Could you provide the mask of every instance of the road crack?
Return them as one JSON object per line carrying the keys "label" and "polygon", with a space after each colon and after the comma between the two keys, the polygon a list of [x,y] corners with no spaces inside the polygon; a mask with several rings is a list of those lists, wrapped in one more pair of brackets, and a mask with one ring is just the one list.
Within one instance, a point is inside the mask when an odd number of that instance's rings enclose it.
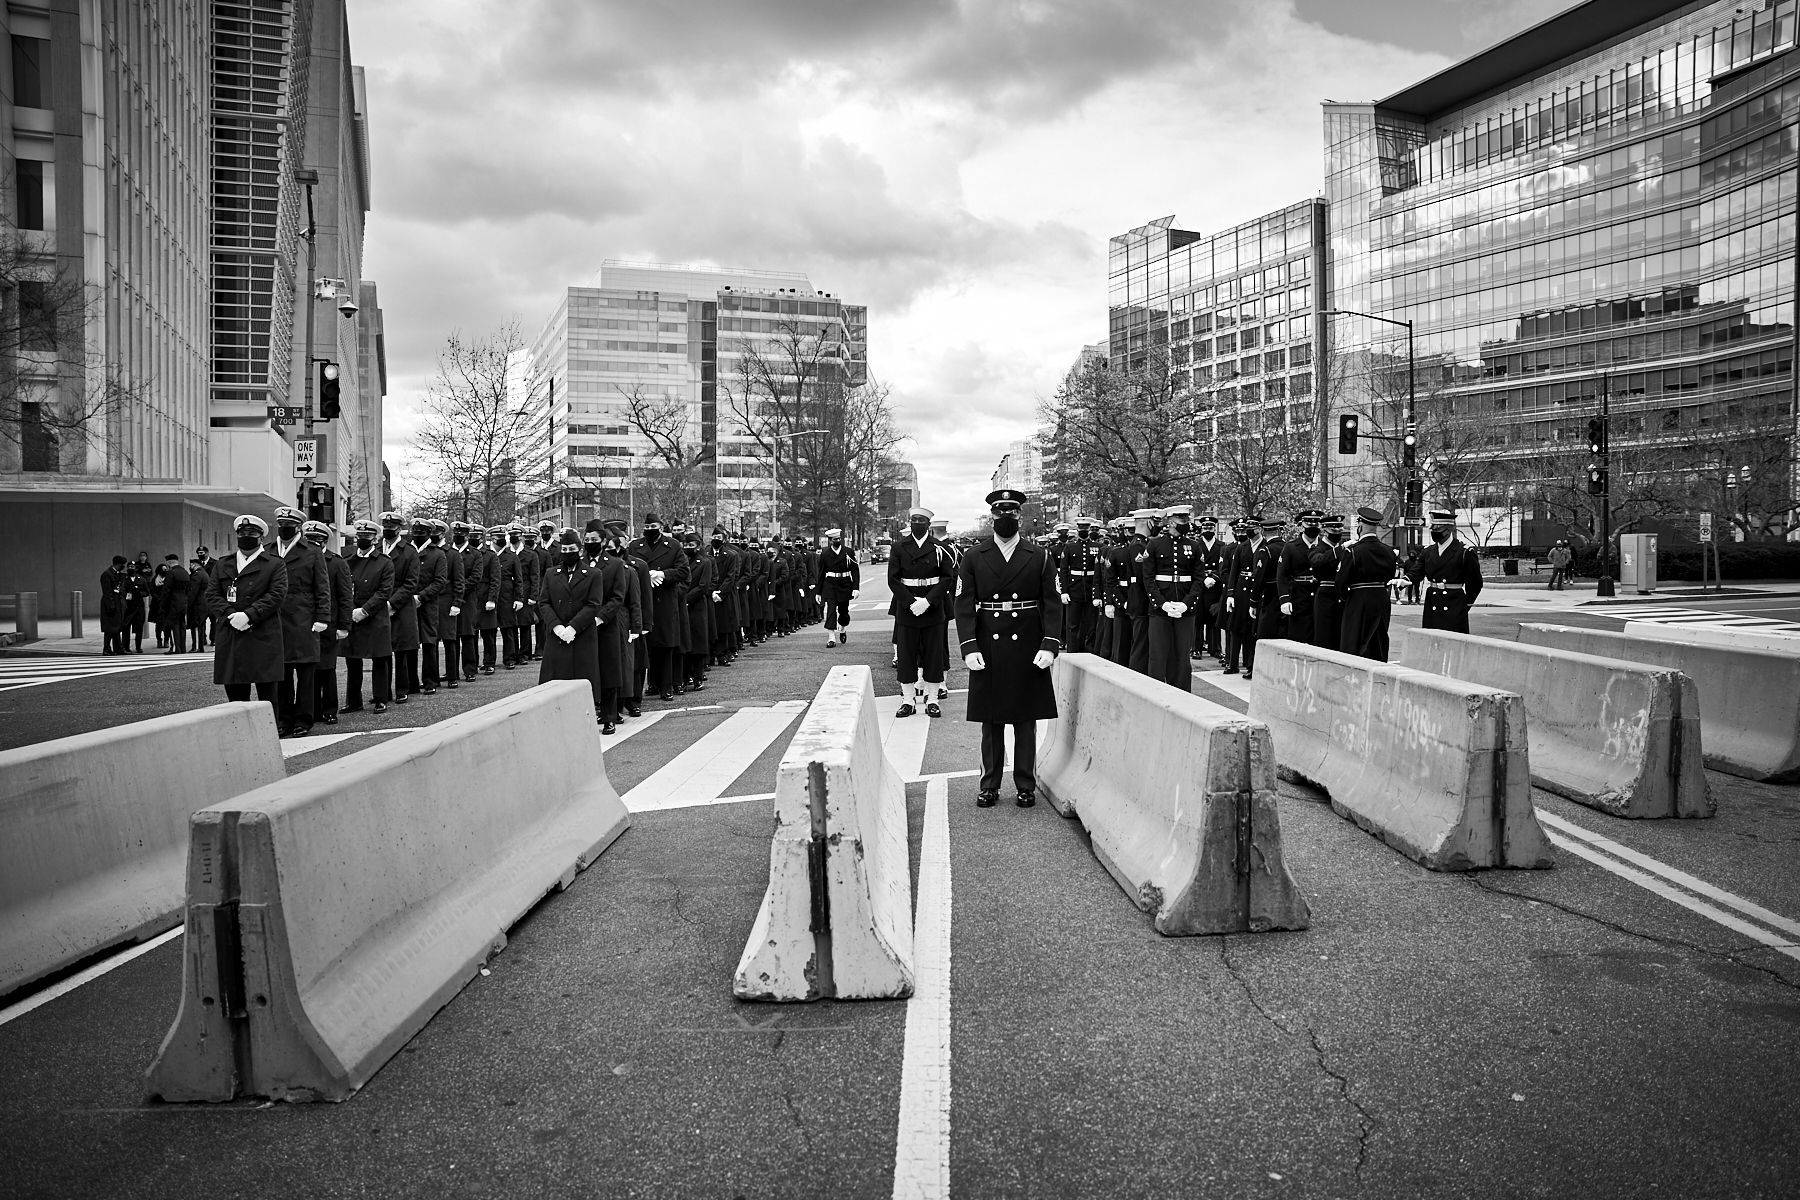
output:
{"label": "road crack", "polygon": [[1464,876],[1486,892],[1540,904],[1572,916],[1584,919],[1626,936],[1663,946],[1683,949],[1711,958],[1759,972],[1790,989],[1800,990],[1800,985],[1776,969],[1745,959],[1738,954],[1673,937],[1636,930],[1600,915],[1545,897],[1498,887],[1489,882],[1478,873],[1470,872]]}
{"label": "road crack", "polygon": [[1356,1138],[1357,1153],[1353,1171],[1353,1177],[1358,1189],[1362,1187],[1364,1170],[1368,1162],[1369,1141],[1376,1124],[1375,1118],[1353,1093],[1347,1076],[1331,1066],[1325,1047],[1309,1024],[1299,1034],[1279,1017],[1267,1009],[1231,958],[1229,937],[1221,937],[1219,941],[1222,964],[1245,998],[1261,1017],[1287,1037],[1298,1041],[1303,1037],[1311,1049],[1315,1063],[1321,1073],[1334,1082],[1340,1098],[1356,1113],[1358,1125]]}
{"label": "road crack", "polygon": [[782,1096],[792,1122],[802,1141],[804,1148],[809,1156],[814,1152],[810,1134],[806,1127],[796,1104],[790,1088],[784,1086],[782,1090]]}

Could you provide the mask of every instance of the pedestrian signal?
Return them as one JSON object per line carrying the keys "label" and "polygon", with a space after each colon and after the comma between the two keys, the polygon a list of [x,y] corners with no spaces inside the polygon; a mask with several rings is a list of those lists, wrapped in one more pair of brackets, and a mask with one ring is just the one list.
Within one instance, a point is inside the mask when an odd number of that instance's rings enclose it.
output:
{"label": "pedestrian signal", "polygon": [[319,364],[318,395],[318,420],[333,420],[341,417],[340,387],[340,370],[338,364],[331,362],[323,362]]}
{"label": "pedestrian signal", "polygon": [[1338,453],[1343,456],[1356,454],[1359,431],[1359,415],[1346,413],[1339,416]]}
{"label": "pedestrian signal", "polygon": [[334,489],[331,485],[315,484],[310,487],[307,500],[307,511],[308,519],[330,524],[334,524],[335,510],[335,500]]}
{"label": "pedestrian signal", "polygon": [[1595,465],[1588,468],[1588,494],[1598,496],[1605,495],[1607,491],[1607,472],[1605,468]]}
{"label": "pedestrian signal", "polygon": [[1603,423],[1598,417],[1588,420],[1588,445],[1590,453],[1596,456],[1602,455],[1606,448]]}
{"label": "pedestrian signal", "polygon": [[1406,516],[1416,516],[1420,514],[1423,504],[1423,480],[1416,478],[1406,480]]}

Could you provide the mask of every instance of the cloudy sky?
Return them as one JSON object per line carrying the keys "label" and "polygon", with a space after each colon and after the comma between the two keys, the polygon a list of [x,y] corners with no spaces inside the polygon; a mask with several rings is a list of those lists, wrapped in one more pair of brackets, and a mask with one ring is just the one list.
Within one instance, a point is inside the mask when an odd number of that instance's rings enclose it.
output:
{"label": "cloudy sky", "polygon": [[380,285],[389,365],[387,456],[404,487],[418,400],[449,331],[485,332],[512,318],[535,335],[564,286],[589,283],[606,257],[806,271],[816,287],[870,305],[871,369],[892,387],[926,501],[958,526],[971,523],[1007,441],[1030,435],[1035,410],[1087,342],[1104,341],[1106,238],[1170,212],[1183,228],[1211,232],[1319,192],[1321,100],[1374,100],[1570,5],[1557,0],[352,0],[353,57],[367,71],[374,174],[364,273]]}

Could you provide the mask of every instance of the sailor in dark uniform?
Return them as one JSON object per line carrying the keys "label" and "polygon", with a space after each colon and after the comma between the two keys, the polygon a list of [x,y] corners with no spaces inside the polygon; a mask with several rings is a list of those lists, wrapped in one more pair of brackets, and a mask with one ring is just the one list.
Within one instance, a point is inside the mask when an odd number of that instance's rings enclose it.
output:
{"label": "sailor in dark uniform", "polygon": [[1058,715],[1051,668],[1060,646],[1061,605],[1055,569],[1048,551],[1020,537],[1019,514],[1027,499],[1023,491],[1001,488],[985,497],[993,517],[993,537],[964,556],[958,567],[954,605],[961,651],[971,675],[966,719],[982,724],[982,772],[976,805],[984,807],[995,805],[1004,765],[1004,731],[1009,724],[1014,734],[1014,779],[1019,807],[1035,804],[1035,722]]}
{"label": "sailor in dark uniform", "polygon": [[1336,589],[1344,604],[1339,651],[1384,662],[1388,661],[1391,606],[1388,584],[1394,577],[1397,558],[1394,549],[1382,541],[1379,535],[1386,519],[1380,511],[1369,507],[1357,509],[1359,538],[1352,546],[1338,573]]}
{"label": "sailor in dark uniform", "polygon": [[1416,585],[1422,578],[1426,583],[1422,621],[1422,628],[1470,633],[1468,613],[1482,587],[1479,558],[1472,548],[1456,537],[1456,514],[1449,510],[1431,510],[1429,517],[1433,545],[1426,549],[1407,573]]}
{"label": "sailor in dark uniform", "polygon": [[952,591],[954,559],[930,531],[931,510],[916,507],[909,513],[909,531],[893,543],[886,569],[891,598],[889,613],[894,618],[893,637],[895,666],[902,693],[896,717],[909,717],[923,707],[931,718],[941,716],[937,693],[943,688],[948,657],[943,597]]}
{"label": "sailor in dark uniform", "polygon": [[1221,631],[1224,619],[1223,600],[1226,579],[1222,569],[1226,543],[1217,536],[1218,517],[1209,515],[1201,518],[1198,523],[1200,535],[1196,543],[1198,564],[1196,570],[1201,585],[1198,599],[1197,628],[1193,657],[1198,658],[1203,652],[1222,662]]}
{"label": "sailor in dark uniform", "polygon": [[854,552],[843,547],[843,529],[833,528],[826,531],[827,547],[817,555],[815,582],[818,594],[824,601],[824,621],[828,633],[827,648],[834,647],[841,641],[847,642],[850,601],[858,595],[860,587],[860,568]]}

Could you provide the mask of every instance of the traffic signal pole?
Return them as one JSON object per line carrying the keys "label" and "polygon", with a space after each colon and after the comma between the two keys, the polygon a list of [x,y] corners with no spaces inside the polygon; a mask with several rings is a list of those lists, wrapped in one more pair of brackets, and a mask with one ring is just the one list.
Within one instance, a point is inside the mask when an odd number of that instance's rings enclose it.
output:
{"label": "traffic signal pole", "polygon": [[[314,432],[315,408],[313,385],[313,354],[316,301],[316,226],[313,188],[318,178],[316,170],[296,171],[296,178],[305,185],[307,214],[307,227],[304,236],[307,243],[307,277],[305,291],[306,310],[304,364],[304,428],[306,436],[311,437]],[[297,489],[297,506],[304,512],[311,508],[307,503],[310,480],[301,480]]]}
{"label": "traffic signal pole", "polygon": [[1602,372],[1599,390],[1600,420],[1601,508],[1601,553],[1599,577],[1597,581],[1597,597],[1609,597],[1615,595],[1614,584],[1610,569],[1611,513],[1610,494],[1610,375]]}

